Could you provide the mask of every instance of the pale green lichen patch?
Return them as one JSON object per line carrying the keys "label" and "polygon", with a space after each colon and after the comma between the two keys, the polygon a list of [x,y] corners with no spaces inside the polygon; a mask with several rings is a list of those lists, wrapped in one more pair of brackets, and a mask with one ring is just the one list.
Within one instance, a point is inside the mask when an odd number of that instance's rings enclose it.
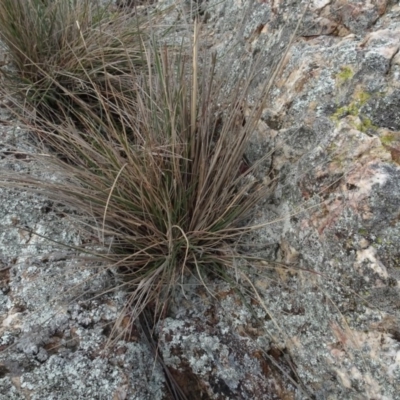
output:
{"label": "pale green lichen patch", "polygon": [[339,73],[336,76],[339,86],[340,85],[352,79],[354,75],[354,72],[351,67],[347,66],[342,66]]}
{"label": "pale green lichen patch", "polygon": [[349,105],[338,108],[337,110],[332,117],[333,117],[333,119],[337,121],[342,118],[348,115],[350,115],[357,116],[359,111],[357,105],[354,103],[350,103]]}
{"label": "pale green lichen patch", "polygon": [[394,144],[398,141],[400,141],[400,135],[397,136],[399,136],[398,138],[394,132],[386,132],[385,134],[380,137],[381,143],[386,146],[390,146]]}
{"label": "pale green lichen patch", "polygon": [[351,115],[356,116],[360,115],[360,110],[367,102],[370,99],[371,95],[365,92],[359,92],[355,97],[355,99],[349,104],[345,106],[341,107],[335,112],[334,117],[338,119],[339,119],[347,115]]}
{"label": "pale green lichen patch", "polygon": [[347,116],[357,117],[360,122],[356,122],[352,123],[353,127],[358,130],[365,133],[370,130],[376,130],[378,127],[373,124],[370,118],[361,113],[361,109],[368,101],[372,97],[369,93],[362,91],[355,96],[353,101],[349,104],[341,107],[337,109],[335,113],[330,118],[338,124],[339,120]]}
{"label": "pale green lichen patch", "polygon": [[368,93],[366,92],[359,92],[356,97],[356,101],[359,103],[360,107],[366,104],[366,103],[371,97],[372,96]]}
{"label": "pale green lichen patch", "polygon": [[389,135],[381,137],[381,141],[383,145],[390,146],[395,140],[395,139],[393,135]]}
{"label": "pale green lichen patch", "polygon": [[359,119],[362,121],[358,124],[356,124],[356,129],[364,133],[372,129],[377,129],[377,127],[372,123],[371,119],[368,118],[364,116],[363,116]]}

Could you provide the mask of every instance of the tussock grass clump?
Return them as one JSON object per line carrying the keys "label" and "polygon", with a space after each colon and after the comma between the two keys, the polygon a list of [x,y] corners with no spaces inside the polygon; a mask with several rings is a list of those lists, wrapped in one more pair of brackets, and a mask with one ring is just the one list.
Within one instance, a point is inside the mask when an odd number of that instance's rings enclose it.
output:
{"label": "tussock grass clump", "polygon": [[[135,101],[130,97],[119,97],[119,119],[125,123],[117,127],[110,118],[100,118],[88,105],[85,111],[77,114],[79,130],[71,118],[61,125],[42,120],[41,126],[46,126],[47,139],[60,155],[66,156],[67,162],[55,158],[54,162],[67,178],[64,183],[39,182],[39,186],[48,196],[93,217],[100,229],[101,242],[108,251],[100,255],[105,264],[117,277],[117,288],[127,289],[129,296],[123,315],[135,320],[147,307],[151,307],[155,316],[160,316],[167,310],[170,298],[176,288],[190,276],[194,276],[206,287],[210,277],[218,277],[232,283],[232,273],[239,255],[235,247],[241,235],[250,229],[245,224],[255,204],[266,195],[267,188],[252,176],[253,168],[242,163],[248,139],[254,128],[253,117],[244,122],[243,112],[247,95],[246,81],[228,92],[223,86],[222,70],[217,71],[215,56],[199,63],[196,50],[193,55],[182,50],[179,54],[155,46],[146,52],[149,72],[136,75]],[[103,101],[102,92],[98,91],[98,102]]]}
{"label": "tussock grass clump", "polygon": [[244,114],[251,77],[240,78],[233,88],[226,87],[225,70],[217,64],[216,56],[198,57],[199,33],[196,25],[193,49],[168,49],[149,39],[144,47],[143,28],[133,16],[114,18],[107,8],[94,7],[90,1],[0,0],[0,34],[11,54],[14,67],[5,72],[7,93],[13,99],[16,112],[57,155],[53,160],[53,167],[59,169],[66,178],[60,183],[18,177],[18,185],[41,191],[51,198],[92,217],[105,251],[98,255],[117,278],[116,288],[126,289],[130,295],[121,317],[128,315],[133,321],[149,307],[156,317],[163,314],[176,287],[191,275],[206,287],[209,276],[221,278],[233,284],[231,271],[237,266],[239,237],[252,228],[245,226],[256,203],[267,195],[267,187],[253,177],[254,167],[245,164],[244,155],[249,137],[254,130],[262,109],[262,103],[245,121]]}
{"label": "tussock grass clump", "polygon": [[4,84],[8,87],[8,91],[24,99],[25,105],[34,109],[37,115],[57,122],[76,112],[82,104],[89,105],[100,115],[104,112],[97,98],[97,92],[101,92],[103,97],[113,103],[117,102],[116,98],[111,98],[111,93],[118,92],[128,96],[131,89],[131,80],[122,80],[121,76],[135,76],[132,70],[147,64],[142,57],[146,36],[145,31],[152,17],[140,18],[137,14],[134,18],[127,12],[117,12],[108,5],[101,6],[100,1],[86,0],[0,0],[0,39],[6,47],[11,64],[11,68],[3,68]]}

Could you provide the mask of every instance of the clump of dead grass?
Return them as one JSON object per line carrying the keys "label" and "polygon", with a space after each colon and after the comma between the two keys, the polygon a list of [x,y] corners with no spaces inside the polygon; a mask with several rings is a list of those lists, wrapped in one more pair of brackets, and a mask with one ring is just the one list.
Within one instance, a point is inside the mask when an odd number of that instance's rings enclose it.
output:
{"label": "clump of dead grass", "polygon": [[112,98],[112,93],[120,93],[127,97],[131,91],[131,79],[125,80],[120,77],[134,77],[135,69],[145,66],[146,62],[143,58],[143,49],[147,39],[146,30],[156,18],[155,15],[143,17],[115,10],[110,5],[101,5],[101,1],[85,0],[0,0],[0,39],[5,46],[11,66],[2,69],[3,84],[7,86],[7,91],[25,102],[25,107],[34,110],[38,117],[58,122],[69,116],[75,115],[82,105],[89,106],[99,115],[104,114],[103,102],[99,103],[97,97],[98,92],[113,105],[117,104],[117,98]]}
{"label": "clump of dead grass", "polygon": [[[13,100],[16,112],[30,127],[59,157],[52,157],[52,168],[62,171],[65,179],[58,183],[18,177],[18,185],[43,192],[48,197],[78,210],[95,221],[104,251],[96,255],[117,278],[114,289],[125,289],[129,294],[122,317],[128,316],[133,322],[146,309],[151,309],[154,316],[158,317],[166,313],[175,289],[191,275],[207,288],[210,277],[219,277],[234,285],[232,272],[241,256],[238,251],[241,236],[253,228],[246,225],[256,204],[268,195],[268,188],[253,176],[255,168],[243,162],[247,143],[257,124],[263,105],[259,105],[245,118],[248,90],[253,76],[242,76],[232,88],[225,87],[225,70],[218,65],[215,55],[199,54],[199,32],[196,24],[193,48],[168,49],[155,40],[143,45],[143,34],[135,29],[131,35],[119,25],[114,32],[112,16],[100,8],[96,15],[88,3],[65,10],[69,18],[61,19],[61,2],[43,2],[48,6],[42,10],[40,0],[15,0],[19,7],[34,7],[30,9],[21,8],[18,12],[28,18],[22,22],[36,31],[31,43],[38,43],[37,49],[14,33],[7,36],[12,24],[0,30],[12,55],[15,69],[5,76],[9,82],[21,78],[24,89],[15,93],[7,85],[6,90]],[[1,20],[7,10],[18,11],[10,0],[0,0]],[[25,14],[36,12],[36,17],[30,18]],[[51,43],[41,42],[48,35]]]}
{"label": "clump of dead grass", "polygon": [[[77,10],[72,8],[72,16],[60,43],[56,40],[49,46],[39,40],[49,34],[47,21],[44,35],[34,24],[35,35],[33,41],[44,45],[31,48],[15,34],[7,41],[7,32],[2,32],[3,39],[11,53],[15,69],[6,73],[8,94],[17,94],[14,103],[20,116],[61,158],[52,158],[51,165],[63,173],[65,180],[57,183],[25,178],[18,179],[18,187],[35,188],[51,198],[69,206],[95,221],[91,229],[97,229],[103,250],[95,258],[102,261],[102,270],[110,270],[118,282],[109,290],[124,289],[128,294],[125,308],[121,313],[121,322],[128,316],[131,322],[151,310],[153,317],[159,317],[167,311],[175,290],[191,275],[207,288],[210,277],[222,278],[233,285],[232,272],[244,256],[239,252],[241,235],[257,227],[247,225],[256,204],[268,196],[269,188],[254,177],[255,166],[246,165],[244,157],[248,141],[256,126],[263,104],[244,118],[251,76],[244,76],[232,89],[224,86],[223,69],[219,68],[215,56],[198,58],[198,34],[196,30],[192,54],[183,47],[177,52],[150,41],[144,46],[142,29],[126,40],[120,25],[115,32],[106,30],[113,26],[113,16],[98,8],[100,14],[78,23]],[[50,27],[61,23],[49,2]],[[114,330],[115,341],[129,335],[129,326],[124,331]],[[40,8],[45,2],[15,0],[18,5],[28,4]],[[9,0],[0,0],[0,14],[4,13],[3,6],[14,4]],[[17,91],[10,90],[18,78],[23,80],[15,86]],[[28,114],[24,108],[25,101],[31,106]],[[257,299],[262,303],[254,286],[250,283]],[[80,15],[86,17],[87,9]]]}
{"label": "clump of dead grass", "polygon": [[[165,48],[160,52],[150,49],[146,54],[150,71],[154,65],[154,72],[136,76],[135,99],[120,97],[119,119],[125,123],[118,127],[109,119],[101,119],[89,108],[78,116],[80,131],[71,120],[62,125],[47,124],[47,136],[53,148],[68,159],[67,163],[57,160],[58,165],[69,178],[65,184],[41,184],[48,195],[93,217],[98,222],[104,247],[112,250],[102,256],[109,269],[118,277],[119,285],[130,293],[125,312],[134,320],[149,304],[156,315],[160,315],[168,308],[168,302],[179,283],[194,275],[205,286],[211,276],[231,281],[230,272],[239,256],[235,247],[240,236],[247,230],[245,223],[257,202],[266,195],[267,188],[253,177],[251,166],[244,166],[243,159],[248,139],[255,126],[249,121],[245,122],[242,111],[247,97],[246,86],[234,88],[227,99],[222,100],[221,80],[217,77],[215,56],[200,65],[197,57],[186,53],[174,54]],[[222,105],[229,107],[222,112]]]}

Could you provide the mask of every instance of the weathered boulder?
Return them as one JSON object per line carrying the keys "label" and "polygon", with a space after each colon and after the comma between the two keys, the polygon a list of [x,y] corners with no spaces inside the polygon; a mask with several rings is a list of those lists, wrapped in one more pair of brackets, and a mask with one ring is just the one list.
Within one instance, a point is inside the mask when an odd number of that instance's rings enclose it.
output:
{"label": "weathered boulder", "polygon": [[[400,6],[393,1],[312,0],[296,37],[268,96],[258,129],[249,148],[248,159],[255,160],[270,150],[272,155],[265,164],[265,175],[274,181],[273,195],[258,207],[254,223],[266,225],[248,237],[246,251],[267,260],[252,266],[248,274],[258,294],[240,297],[223,282],[209,283],[214,298],[202,287],[187,285],[184,291],[178,290],[170,315],[156,325],[160,353],[171,377],[189,399],[400,399],[400,55]],[[46,241],[43,236],[71,246],[84,240],[69,221],[74,217],[36,196],[1,189],[0,227],[0,350],[14,345],[0,355],[0,399],[105,399],[168,399],[163,371],[139,329],[127,342],[121,342],[113,356],[101,357],[109,333],[103,326],[113,323],[123,303],[123,293],[108,294],[98,299],[89,300],[110,278],[80,267],[73,259],[73,249]],[[201,3],[201,12],[210,46],[227,59],[227,77],[235,78],[244,68],[255,66],[260,70],[252,86],[253,108],[290,40],[306,3],[290,0],[253,1],[211,0]],[[35,169],[51,177],[51,172],[12,149],[20,144],[24,132],[10,128],[15,123],[4,113],[0,133],[3,168],[25,171]],[[81,300],[69,303],[77,283],[84,281],[86,294]],[[238,274],[239,282],[252,293],[250,284]]]}
{"label": "weathered boulder", "polygon": [[[273,150],[267,173],[278,181],[272,198],[260,208],[257,223],[272,222],[252,236],[248,250],[271,260],[277,271],[275,276],[259,267],[253,278],[260,297],[253,306],[258,312],[258,323],[226,293],[217,291],[225,300],[214,301],[206,310],[184,304],[176,310],[176,316],[161,323],[161,348],[167,363],[180,374],[196,375],[211,398],[240,398],[397,399],[400,387],[399,362],[399,338],[400,182],[398,117],[400,113],[398,95],[400,69],[398,64],[400,7],[392,3],[313,1],[306,13],[298,37],[294,42],[266,102],[260,128],[249,151],[249,157],[256,159],[268,150]],[[220,51],[226,44],[238,39],[247,56],[232,55],[232,71],[238,70],[253,60],[260,66],[259,79],[254,82],[254,100],[259,95],[297,24],[305,4],[287,1],[246,4],[233,2],[209,2],[207,24],[213,24],[216,50]],[[268,387],[276,372],[280,370],[281,380]],[[246,355],[257,364],[250,365],[242,355],[243,348],[248,348]]]}

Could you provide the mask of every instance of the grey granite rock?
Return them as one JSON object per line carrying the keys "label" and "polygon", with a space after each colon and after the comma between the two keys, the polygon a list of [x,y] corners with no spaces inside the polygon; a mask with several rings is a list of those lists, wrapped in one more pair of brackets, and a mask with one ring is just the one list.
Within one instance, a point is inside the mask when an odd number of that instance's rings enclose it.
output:
{"label": "grey granite rock", "polygon": [[[158,323],[159,350],[172,377],[190,399],[400,399],[400,134],[399,130],[400,6],[394,1],[369,2],[313,0],[265,104],[262,118],[247,155],[252,160],[273,149],[264,171],[276,180],[273,196],[258,208],[254,222],[266,225],[247,239],[246,251],[265,258],[266,262],[254,264],[247,273],[260,296],[240,296],[218,280],[209,284],[214,298],[203,288],[178,290],[170,316]],[[94,301],[88,296],[71,303],[71,290],[78,282],[87,281],[85,292],[95,292],[108,283],[109,276],[93,276],[93,270],[82,269],[72,257],[73,251],[29,233],[29,229],[66,244],[79,244],[82,238],[68,217],[68,209],[60,214],[41,197],[1,189],[0,230],[0,350],[0,399],[159,399],[166,398],[165,377],[141,334],[128,342],[121,342],[116,356],[100,357],[108,335],[104,326],[113,322],[123,303],[123,294],[108,294]],[[252,85],[253,108],[288,42],[306,2],[287,0],[256,1],[210,0],[202,4],[210,46],[228,61],[226,75],[233,80],[244,69],[256,64],[259,71]],[[0,136],[3,156],[12,145],[20,145],[23,132],[9,128],[15,123],[4,114]],[[2,167],[23,172],[36,166],[10,154],[2,157]],[[235,277],[250,291],[250,285],[239,272]],[[225,50],[234,44],[236,49],[230,54]],[[251,303],[253,314],[244,304]]]}

